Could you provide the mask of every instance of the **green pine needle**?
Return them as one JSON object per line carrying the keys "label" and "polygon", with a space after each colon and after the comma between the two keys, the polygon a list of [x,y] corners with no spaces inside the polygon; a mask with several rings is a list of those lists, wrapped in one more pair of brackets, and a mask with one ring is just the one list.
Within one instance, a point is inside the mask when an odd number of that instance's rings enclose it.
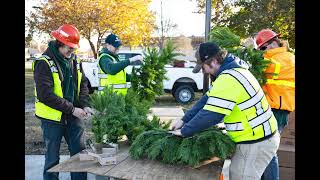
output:
{"label": "green pine needle", "polygon": [[191,137],[185,138],[175,136],[169,133],[165,130],[153,130],[144,132],[137,137],[130,148],[129,153],[131,157],[135,159],[139,159],[145,157],[152,159],[157,159],[165,163],[174,164],[186,164],[192,166],[196,166],[201,162],[215,156],[224,159],[228,158],[235,150],[235,143],[227,135],[223,134],[221,130],[216,127],[211,127],[204,131],[198,133]]}
{"label": "green pine needle", "polygon": [[215,27],[210,31],[209,36],[209,41],[214,42],[222,48],[233,54],[248,63],[250,67],[249,70],[256,78],[262,87],[266,82],[266,76],[265,72],[266,66],[267,68],[270,62],[270,61],[264,59],[263,55],[263,51],[257,50],[252,47],[245,48],[240,45],[241,41],[240,36],[237,35],[232,32],[229,28],[225,27]]}

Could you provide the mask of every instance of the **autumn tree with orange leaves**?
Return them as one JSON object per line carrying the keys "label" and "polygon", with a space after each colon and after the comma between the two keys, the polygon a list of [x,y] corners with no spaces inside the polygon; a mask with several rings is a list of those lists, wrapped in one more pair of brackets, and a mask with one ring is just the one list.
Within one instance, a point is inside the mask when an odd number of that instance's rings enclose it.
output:
{"label": "autumn tree with orange leaves", "polygon": [[[111,32],[117,34],[121,39],[123,44],[132,47],[147,45],[151,40],[151,34],[155,26],[155,14],[147,9],[151,1],[152,0],[49,0],[48,2],[44,3],[27,17],[27,24],[29,27],[33,27],[41,32],[48,33],[56,29],[63,24],[74,24],[78,29],[82,37],[88,40],[90,46],[95,58],[97,58],[97,52],[101,45],[101,39]],[[93,40],[94,36],[98,37],[95,43]]]}

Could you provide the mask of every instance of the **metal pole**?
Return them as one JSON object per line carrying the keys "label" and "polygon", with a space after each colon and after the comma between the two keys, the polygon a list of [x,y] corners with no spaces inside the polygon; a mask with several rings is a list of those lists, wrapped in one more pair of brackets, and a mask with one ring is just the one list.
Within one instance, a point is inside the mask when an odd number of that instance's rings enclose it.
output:
{"label": "metal pole", "polygon": [[[205,42],[207,42],[209,38],[208,35],[210,30],[211,14],[211,0],[206,0],[206,9],[205,26]],[[203,95],[208,91],[209,87],[209,74],[205,73],[204,72],[203,79]]]}
{"label": "metal pole", "polygon": [[162,0],[161,1],[161,47],[159,48],[163,49],[164,41],[164,34],[163,36],[164,32],[163,21],[162,6]]}

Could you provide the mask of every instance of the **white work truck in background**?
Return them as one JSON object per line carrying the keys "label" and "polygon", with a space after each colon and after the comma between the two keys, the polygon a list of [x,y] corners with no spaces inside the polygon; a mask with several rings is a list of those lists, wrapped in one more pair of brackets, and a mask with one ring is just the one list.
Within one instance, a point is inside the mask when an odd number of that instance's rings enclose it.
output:
{"label": "white work truck in background", "polygon": [[[165,93],[171,93],[177,102],[184,104],[193,101],[195,93],[196,92],[202,91],[203,87],[203,75],[201,72],[197,73],[192,73],[192,70],[195,65],[195,62],[185,62],[183,67],[175,67],[171,65],[166,65],[165,68],[167,72],[165,76],[169,79],[163,81],[164,89]],[[98,75],[99,69],[97,60],[93,59],[82,59],[82,66],[85,74],[89,81],[89,85],[90,93],[92,93],[96,90],[99,85],[99,79]],[[126,51],[120,51],[118,55],[119,55],[120,60],[124,60],[132,57],[138,55],[142,55],[142,52]],[[140,68],[140,64],[133,64],[126,67],[126,73],[131,74],[133,66],[136,68]],[[130,85],[129,81],[128,83],[129,87]]]}

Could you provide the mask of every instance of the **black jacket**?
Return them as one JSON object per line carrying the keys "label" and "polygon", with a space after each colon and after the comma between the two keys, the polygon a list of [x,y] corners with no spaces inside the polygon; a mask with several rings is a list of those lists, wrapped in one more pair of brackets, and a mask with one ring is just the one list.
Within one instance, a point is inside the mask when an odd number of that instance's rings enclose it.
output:
{"label": "black jacket", "polygon": [[[80,85],[80,91],[79,96],[76,88],[75,93],[75,98],[74,103],[69,102],[67,99],[61,98],[54,94],[53,89],[53,79],[51,71],[49,65],[44,61],[39,60],[35,65],[34,72],[34,77],[36,88],[37,93],[37,97],[39,101],[50,107],[58,110],[63,112],[62,119],[67,115],[72,114],[72,110],[76,107],[82,108],[88,106],[89,91],[88,86],[88,81],[83,72],[82,66],[80,62],[80,70],[82,73],[82,79]],[[51,58],[54,62],[58,69],[59,75],[61,82],[63,82],[63,77],[59,64],[52,52],[48,49],[42,54]],[[76,85],[78,80],[77,69],[77,65],[76,56],[74,55],[71,62],[73,80]],[[62,84],[62,90],[64,91],[63,83]]]}

